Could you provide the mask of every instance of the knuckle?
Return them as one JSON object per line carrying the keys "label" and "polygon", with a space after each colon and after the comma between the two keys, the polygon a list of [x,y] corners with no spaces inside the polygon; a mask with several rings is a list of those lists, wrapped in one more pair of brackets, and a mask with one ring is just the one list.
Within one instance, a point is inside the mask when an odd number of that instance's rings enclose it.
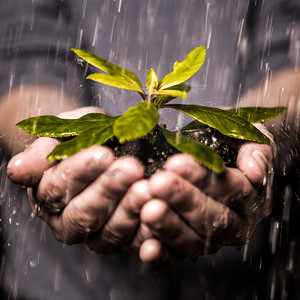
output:
{"label": "knuckle", "polygon": [[[56,166],[51,170],[46,171],[43,177],[41,182],[40,182],[37,194],[37,198],[47,206],[55,209],[64,207],[65,201],[64,197],[68,194],[68,188],[66,184],[62,184],[65,182],[68,175],[68,170],[60,170],[59,175],[54,171],[57,169]],[[61,187],[64,186],[64,188]]]}
{"label": "knuckle", "polygon": [[75,210],[75,211],[70,217],[69,215],[69,220],[68,220],[72,228],[79,233],[87,235],[95,232],[98,230],[101,224],[101,220],[98,215],[99,214],[93,213],[91,213],[83,212],[79,210]]}
{"label": "knuckle", "polygon": [[220,236],[222,236],[225,231],[230,227],[230,210],[228,207],[224,206],[220,212],[215,216],[213,220],[208,220],[206,223],[207,226],[205,226],[206,236],[210,238]]}
{"label": "knuckle", "polygon": [[111,228],[109,229],[104,229],[102,232],[102,239],[109,242],[110,244],[121,245],[128,241],[130,237],[124,232],[120,232],[120,231],[116,229]]}

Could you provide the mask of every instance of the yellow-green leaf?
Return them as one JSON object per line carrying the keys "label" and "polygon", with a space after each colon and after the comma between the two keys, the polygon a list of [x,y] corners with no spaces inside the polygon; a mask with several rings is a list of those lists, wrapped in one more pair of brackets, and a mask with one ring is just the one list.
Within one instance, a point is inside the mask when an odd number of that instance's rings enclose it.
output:
{"label": "yellow-green leaf", "polygon": [[240,107],[242,108],[228,110],[231,112],[235,114],[253,124],[254,123],[259,123],[274,118],[278,116],[286,110],[286,107]]}
{"label": "yellow-green leaf", "polygon": [[113,128],[115,136],[117,137],[120,143],[130,140],[142,137],[153,129],[158,122],[159,116],[158,112],[155,106],[152,102],[148,101],[143,102],[130,108],[126,111],[124,115],[120,116],[114,124]]}
{"label": "yellow-green leaf", "polygon": [[[173,96],[166,94],[167,95],[160,94],[159,96],[158,94],[154,101],[155,105],[158,106],[163,105],[167,103],[176,98],[177,98],[177,96]],[[176,90],[187,94],[191,89],[192,88],[188,85],[181,83],[181,84],[174,86],[172,86],[172,91]],[[158,91],[161,92],[165,90],[163,90]]]}
{"label": "yellow-green leaf", "polygon": [[224,170],[224,162],[222,158],[209,147],[200,142],[197,141],[188,136],[182,135],[180,133],[172,132],[166,130],[162,130],[163,133],[168,143],[170,144],[178,150],[184,153],[188,153],[196,159],[202,164],[219,174]]}
{"label": "yellow-green leaf", "polygon": [[147,89],[149,94],[152,94],[157,88],[158,84],[158,80],[156,72],[151,68],[148,73],[147,76],[146,83]]}
{"label": "yellow-green leaf", "polygon": [[111,117],[104,114],[98,113],[89,113],[77,119],[65,119],[54,116],[48,115],[41,116],[29,118],[22,121],[15,125],[30,134],[34,136],[57,137],[63,137],[76,136],[86,131],[91,130],[98,127],[109,124],[115,121],[119,117]]}
{"label": "yellow-green leaf", "polygon": [[165,89],[167,90],[160,90],[153,93],[153,94],[158,95],[163,95],[170,96],[174,98],[179,98],[186,99],[187,97],[187,92],[185,91],[175,90],[169,89]]}
{"label": "yellow-green leaf", "polygon": [[160,83],[157,90],[167,89],[175,85],[177,85],[187,80],[195,74],[200,68],[204,62],[206,53],[205,47],[201,46],[196,48],[190,52],[182,62],[178,61],[174,62],[173,71],[165,76]]}
{"label": "yellow-green leaf", "polygon": [[[113,64],[102,58],[90,52],[84,50],[78,49],[73,48],[72,51],[74,52],[80,57],[92,65],[107,73],[109,75],[121,78],[123,78],[123,82],[127,82],[128,83],[128,87],[131,86],[132,88],[131,90],[137,91],[140,93],[144,94],[139,78],[131,71],[117,65]],[[112,82],[111,79],[110,82]]]}
{"label": "yellow-green leaf", "polygon": [[118,88],[135,91],[143,93],[141,89],[134,84],[133,82],[129,81],[125,78],[124,77],[106,74],[95,73],[88,76],[87,75],[87,79],[93,80],[104,84],[112,86]]}
{"label": "yellow-green leaf", "polygon": [[113,137],[114,135],[112,127],[113,123],[112,123],[105,126],[101,127],[94,128],[93,130],[88,130],[84,132],[80,135],[60,144],[48,155],[47,160],[50,161],[63,159],[76,153],[83,149],[87,148],[94,145],[101,145],[105,143],[109,139]]}

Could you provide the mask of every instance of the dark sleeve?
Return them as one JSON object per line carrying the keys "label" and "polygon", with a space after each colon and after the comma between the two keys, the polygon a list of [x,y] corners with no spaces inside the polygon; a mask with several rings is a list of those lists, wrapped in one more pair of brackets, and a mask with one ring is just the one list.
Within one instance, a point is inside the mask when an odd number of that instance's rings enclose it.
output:
{"label": "dark sleeve", "polygon": [[245,21],[245,36],[244,43],[241,49],[243,60],[242,76],[245,80],[244,84],[246,88],[252,86],[268,74],[282,68],[295,68],[299,66],[300,52],[300,0],[269,0],[261,1],[251,0],[249,6],[247,19]]}
{"label": "dark sleeve", "polygon": [[8,1],[0,0],[0,93],[2,94],[6,92],[10,89],[21,84],[40,84],[54,86],[80,98],[86,99],[85,93],[86,89],[82,85],[84,82],[84,75],[81,67],[77,64],[74,55],[69,49],[76,46],[80,18],[73,14],[69,6],[71,2],[74,11],[76,11],[75,6],[79,6],[81,1],[74,0],[70,1],[49,0],[45,1],[34,1],[28,0]]}

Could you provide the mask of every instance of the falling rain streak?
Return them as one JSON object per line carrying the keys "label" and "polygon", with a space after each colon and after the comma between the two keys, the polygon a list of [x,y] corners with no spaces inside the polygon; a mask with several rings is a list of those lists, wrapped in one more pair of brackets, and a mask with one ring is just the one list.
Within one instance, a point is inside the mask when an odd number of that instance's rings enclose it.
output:
{"label": "falling rain streak", "polygon": [[[281,7],[278,0],[262,1],[160,0],[95,0],[29,1],[20,0],[16,1],[3,1],[0,5],[0,76],[1,108],[9,106],[18,87],[20,99],[27,105],[15,105],[14,114],[24,118],[45,113],[42,106],[44,94],[37,90],[34,97],[28,93],[27,85],[56,86],[56,91],[49,92],[49,101],[52,114],[86,105],[101,106],[111,115],[121,115],[130,105],[138,103],[139,97],[134,93],[113,88],[104,89],[101,84],[94,84],[84,79],[90,71],[84,62],[70,59],[69,49],[73,47],[87,49],[136,73],[139,78],[145,79],[150,68],[155,69],[160,80],[172,70],[172,63],[176,60],[183,60],[186,54],[197,46],[205,46],[207,50],[206,60],[200,72],[189,82],[192,88],[187,100],[190,104],[233,107],[243,105],[245,91],[261,81],[260,93],[268,99],[272,95],[275,71],[284,67],[285,60],[295,72],[299,69],[300,55],[300,6],[294,1],[299,12],[294,13],[293,6]],[[7,150],[18,151],[16,140],[7,140],[7,133],[2,133],[3,123],[0,119],[0,232],[4,241],[0,269],[1,286],[5,289],[9,300],[23,298],[38,299],[206,299],[290,299],[295,295],[299,296],[300,242],[297,227],[300,210],[299,185],[300,171],[296,168],[290,170],[289,162],[299,161],[299,148],[288,148],[292,140],[297,140],[300,122],[300,93],[288,100],[288,119],[282,121],[283,126],[274,126],[275,131],[284,130],[285,139],[279,143],[280,160],[279,181],[272,167],[257,191],[263,202],[276,198],[277,204],[274,213],[259,224],[250,243],[237,249],[231,247],[229,242],[217,253],[184,260],[173,267],[160,270],[158,277],[153,270],[133,255],[124,256],[117,254],[104,256],[93,253],[83,245],[66,246],[56,241],[49,227],[32,213],[24,187],[14,185],[6,176],[6,166],[11,154]],[[171,129],[179,129],[191,120],[187,117],[174,113],[171,118],[162,113],[159,120]],[[281,86],[277,104],[281,105],[287,96],[288,90]],[[280,19],[280,13],[292,13],[292,19]],[[259,18],[248,14],[251,9],[258,9]],[[66,94],[70,95],[71,103],[66,106],[64,100]],[[206,239],[203,247],[209,249],[212,240]],[[205,227],[210,220],[208,215],[201,225]],[[284,25],[277,24],[279,20],[287,21]],[[214,184],[215,176],[211,176],[210,184]],[[30,54],[37,49],[37,57]],[[294,117],[295,121],[292,127],[290,121]],[[288,48],[282,55],[280,50]],[[0,110],[0,118],[5,118]],[[27,138],[26,145],[32,142]]]}

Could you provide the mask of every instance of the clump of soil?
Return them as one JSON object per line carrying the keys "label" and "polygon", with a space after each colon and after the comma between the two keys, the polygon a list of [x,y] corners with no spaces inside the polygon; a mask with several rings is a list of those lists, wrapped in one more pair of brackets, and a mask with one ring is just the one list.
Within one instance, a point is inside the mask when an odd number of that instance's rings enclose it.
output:
{"label": "clump of soil", "polygon": [[[120,144],[116,138],[114,138],[105,144],[114,151],[116,159],[117,158],[125,155],[134,156],[140,160],[145,165],[145,178],[149,178],[155,172],[162,169],[166,160],[172,155],[180,152],[167,142],[164,136],[158,131],[154,129],[154,135],[149,134],[139,139]],[[222,142],[223,135],[217,131],[210,128],[208,129],[191,134],[182,132],[186,134],[210,147],[222,157],[228,167],[236,167],[236,163],[237,151],[227,143]]]}

